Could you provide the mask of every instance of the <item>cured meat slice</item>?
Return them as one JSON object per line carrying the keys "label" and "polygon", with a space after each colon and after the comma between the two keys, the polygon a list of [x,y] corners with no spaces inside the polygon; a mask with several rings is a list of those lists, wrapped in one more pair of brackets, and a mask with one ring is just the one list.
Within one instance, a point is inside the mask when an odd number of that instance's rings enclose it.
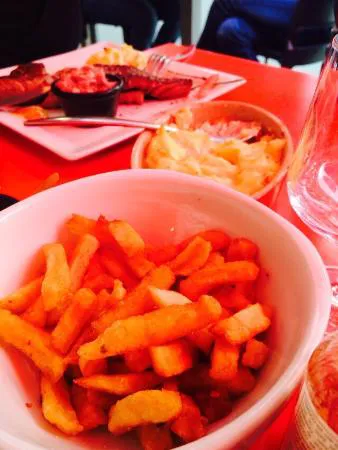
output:
{"label": "cured meat slice", "polygon": [[103,67],[107,75],[117,75],[124,79],[124,90],[138,90],[143,91],[145,95],[159,100],[168,100],[187,96],[192,88],[192,80],[185,78],[162,78],[151,76],[146,72],[133,67],[121,65],[98,65]]}

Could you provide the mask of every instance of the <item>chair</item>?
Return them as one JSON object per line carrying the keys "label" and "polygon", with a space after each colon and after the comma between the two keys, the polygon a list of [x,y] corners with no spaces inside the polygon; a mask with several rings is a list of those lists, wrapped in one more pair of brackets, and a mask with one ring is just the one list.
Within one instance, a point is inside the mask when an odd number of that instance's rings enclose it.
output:
{"label": "chair", "polygon": [[335,12],[337,4],[337,0],[299,0],[292,22],[286,33],[285,30],[276,30],[275,39],[267,46],[265,42],[258,44],[257,52],[266,59],[271,58],[278,60],[283,67],[291,68],[296,65],[302,65],[322,61],[325,57],[326,50],[331,40],[332,34],[332,29],[335,24]]}
{"label": "chair", "polygon": [[89,33],[90,43],[94,44],[95,42],[96,44],[97,40],[96,28],[95,24],[91,23],[89,25],[88,23]]}

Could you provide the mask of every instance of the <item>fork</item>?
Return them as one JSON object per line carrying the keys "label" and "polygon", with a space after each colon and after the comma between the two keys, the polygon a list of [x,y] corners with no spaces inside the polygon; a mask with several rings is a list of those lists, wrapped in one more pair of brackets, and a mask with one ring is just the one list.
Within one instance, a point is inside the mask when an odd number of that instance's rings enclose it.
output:
{"label": "fork", "polygon": [[188,58],[193,55],[196,50],[196,46],[190,45],[187,50],[171,58],[167,57],[167,56],[156,53],[152,53],[149,58],[146,68],[147,72],[154,76],[159,76],[169,65],[173,61],[179,61],[184,60]]}
{"label": "fork", "polygon": [[164,70],[172,61],[169,57],[155,53],[152,53],[149,58],[147,63],[146,70],[150,75],[155,76],[159,76]]}

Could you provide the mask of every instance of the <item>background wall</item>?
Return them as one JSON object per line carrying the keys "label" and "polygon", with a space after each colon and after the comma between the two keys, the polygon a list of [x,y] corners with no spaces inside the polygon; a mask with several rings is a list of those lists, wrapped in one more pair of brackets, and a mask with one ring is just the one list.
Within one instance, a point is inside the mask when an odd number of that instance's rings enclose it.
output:
{"label": "background wall", "polygon": [[192,33],[192,37],[193,43],[196,43],[204,26],[209,10],[213,0],[194,0],[192,5],[193,9],[192,14],[193,18]]}
{"label": "background wall", "polygon": [[123,36],[122,29],[121,27],[117,27],[105,25],[99,24],[101,25],[96,26],[97,35],[98,41],[110,41],[119,44],[123,43]]}

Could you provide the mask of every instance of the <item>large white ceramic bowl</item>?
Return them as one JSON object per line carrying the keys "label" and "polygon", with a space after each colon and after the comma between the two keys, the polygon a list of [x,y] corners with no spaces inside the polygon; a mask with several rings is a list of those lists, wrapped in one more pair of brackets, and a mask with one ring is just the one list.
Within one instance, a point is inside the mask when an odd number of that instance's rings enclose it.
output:
{"label": "large white ceramic bowl", "polygon": [[[327,323],[330,305],[330,286],[322,261],[312,244],[293,226],[269,209],[250,198],[213,182],[173,172],[140,170],[132,170],[99,175],[69,183],[36,195],[11,207],[0,214],[0,296],[8,293],[20,285],[27,275],[27,269],[41,244],[57,239],[64,221],[74,212],[97,218],[100,212],[111,218],[127,219],[149,241],[155,244],[163,244],[180,240],[202,229],[221,228],[233,235],[246,236],[258,243],[261,250],[261,261],[271,274],[263,296],[275,308],[275,316],[269,338],[273,351],[255,389],[239,403],[230,416],[214,425],[206,437],[181,447],[186,450],[225,450],[231,448],[264,428],[299,382],[310,354],[321,339]],[[133,438],[114,438],[108,434],[90,433],[85,436],[69,439],[44,422],[40,414],[37,375],[30,363],[15,351],[0,348],[0,448],[4,450],[40,450],[44,449],[63,450],[96,449],[133,450],[139,448]],[[26,402],[33,403],[32,409],[25,406]]]}

